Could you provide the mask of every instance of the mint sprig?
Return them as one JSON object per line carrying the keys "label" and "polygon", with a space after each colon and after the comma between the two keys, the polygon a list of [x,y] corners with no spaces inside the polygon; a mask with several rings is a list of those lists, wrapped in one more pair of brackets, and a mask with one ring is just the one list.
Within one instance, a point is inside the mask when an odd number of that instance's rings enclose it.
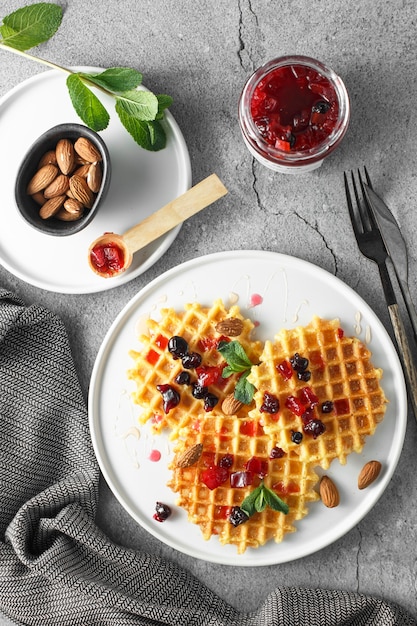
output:
{"label": "mint sprig", "polygon": [[235,340],[228,342],[220,342],[218,350],[227,362],[227,366],[223,370],[222,377],[227,378],[234,374],[240,374],[234,390],[234,397],[244,404],[250,404],[253,398],[255,392],[255,388],[247,379],[253,365],[239,341]]}
{"label": "mint sprig", "polygon": [[135,69],[123,67],[110,68],[98,73],[73,72],[69,69],[25,52],[50,39],[60,27],[62,19],[62,8],[57,4],[42,2],[18,9],[4,18],[0,28],[0,48],[19,54],[55,69],[68,73],[67,86],[71,101],[77,114],[86,125],[97,132],[104,130],[109,125],[110,115],[98,97],[91,88],[96,89],[115,99],[115,110],[122,124],[139,146],[150,151],[158,151],[166,147],[166,135],[162,123],[164,112],[172,103],[172,98],[166,94],[156,95],[149,91],[136,89],[142,82],[142,74]]}
{"label": "mint sprig", "polygon": [[289,509],[288,505],[282,500],[279,497],[274,491],[270,489],[261,481],[260,485],[251,492],[243,501],[240,507],[248,517],[250,517],[257,512],[261,512],[268,506],[274,510],[288,515]]}

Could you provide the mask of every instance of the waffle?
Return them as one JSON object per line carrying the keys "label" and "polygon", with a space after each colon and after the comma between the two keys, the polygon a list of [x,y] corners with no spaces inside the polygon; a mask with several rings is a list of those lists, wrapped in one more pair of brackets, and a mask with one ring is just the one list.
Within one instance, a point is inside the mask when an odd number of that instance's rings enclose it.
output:
{"label": "waffle", "polygon": [[[256,388],[255,398],[256,408],[250,411],[250,416],[261,421],[266,432],[275,437],[278,445],[286,451],[296,453],[301,461],[312,462],[326,469],[334,459],[338,458],[341,464],[345,464],[348,455],[352,452],[361,453],[366,437],[373,434],[378,423],[383,419],[387,401],[379,383],[383,372],[372,365],[370,352],[358,338],[344,336],[338,320],[329,321],[314,317],[309,325],[289,330],[283,329],[276,336],[274,342],[266,341],[260,360],[260,364],[252,368],[248,379]],[[299,380],[296,372],[291,370],[291,376],[287,380],[289,360],[296,353],[308,360],[307,372],[311,372],[310,380]],[[265,411],[265,393],[279,399],[279,411],[275,414]],[[322,412],[322,404],[331,401],[333,409],[327,413]],[[310,431],[306,425],[313,417],[316,421]],[[326,430],[322,434],[319,422],[323,423]]]}
{"label": "waffle", "polygon": [[[168,485],[178,496],[177,504],[187,511],[189,521],[199,526],[205,540],[216,535],[222,544],[231,544],[236,546],[238,554],[242,554],[248,547],[257,548],[272,539],[280,543],[286,534],[296,531],[295,522],[303,518],[308,512],[308,503],[315,501],[319,496],[314,488],[319,479],[310,464],[301,462],[297,455],[285,454],[280,458],[270,459],[271,450],[275,447],[274,440],[265,433],[257,421],[211,413],[194,420],[181,430],[176,449],[176,455],[171,465],[172,475]],[[239,507],[244,499],[260,482],[262,477],[265,485],[274,490],[281,499],[289,505],[289,512],[285,514],[267,507],[262,512],[253,514],[245,523],[235,526],[228,520],[232,507]],[[253,472],[253,484],[241,487],[231,487],[230,474],[246,471],[248,461],[254,457],[262,464],[262,473]],[[227,481],[211,490],[203,481],[204,472],[220,465],[226,465]],[[196,464],[188,467],[179,467],[177,463],[182,453],[198,443],[203,445],[203,452]]]}
{"label": "waffle", "polygon": [[[131,351],[130,355],[134,362],[133,366],[128,372],[128,378],[136,382],[136,389],[132,395],[133,401],[142,407],[143,411],[139,418],[141,423],[150,422],[152,431],[157,434],[166,428],[170,429],[172,439],[177,436],[178,428],[202,412],[203,400],[194,398],[191,385],[179,385],[174,381],[183,369],[181,359],[174,359],[167,347],[168,340],[174,336],[180,336],[188,342],[189,352],[196,352],[202,355],[202,366],[212,368],[219,367],[219,375],[214,383],[209,385],[209,389],[218,399],[217,405],[212,409],[216,412],[221,411],[221,404],[225,397],[234,392],[236,377],[222,378],[221,372],[226,362],[217,350],[218,343],[222,336],[215,328],[218,322],[235,317],[244,323],[240,335],[236,337],[245,349],[249,358],[256,362],[262,350],[262,344],[252,340],[251,335],[254,325],[251,320],[243,318],[238,306],[232,306],[228,311],[221,300],[217,300],[210,308],[204,307],[197,303],[187,304],[182,312],[178,312],[170,308],[165,308],[160,311],[161,319],[157,321],[153,319],[147,319],[148,334],[143,334],[138,338],[143,347],[141,351]],[[157,389],[157,385],[171,385],[180,395],[180,403],[165,413],[162,396]],[[195,370],[189,370],[192,380],[196,380]]]}

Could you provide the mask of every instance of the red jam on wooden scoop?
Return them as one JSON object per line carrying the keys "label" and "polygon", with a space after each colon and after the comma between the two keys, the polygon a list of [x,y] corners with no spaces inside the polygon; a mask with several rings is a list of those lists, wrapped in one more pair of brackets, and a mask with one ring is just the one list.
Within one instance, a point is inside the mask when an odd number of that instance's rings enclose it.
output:
{"label": "red jam on wooden scoop", "polygon": [[107,233],[95,241],[90,248],[88,260],[91,268],[97,274],[104,278],[112,277],[126,270],[130,264],[132,256],[126,246],[121,236],[111,233]]}

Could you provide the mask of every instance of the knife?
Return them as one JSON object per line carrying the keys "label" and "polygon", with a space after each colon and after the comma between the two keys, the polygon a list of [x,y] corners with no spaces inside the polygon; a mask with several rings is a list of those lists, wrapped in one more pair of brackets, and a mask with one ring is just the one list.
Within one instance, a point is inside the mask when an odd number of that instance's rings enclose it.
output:
{"label": "knife", "polygon": [[388,254],[391,259],[399,284],[413,330],[414,334],[417,340],[417,313],[412,301],[408,285],[408,257],[406,244],[397,222],[393,214],[385,203],[375,192],[370,186],[364,183],[365,191],[381,232]]}

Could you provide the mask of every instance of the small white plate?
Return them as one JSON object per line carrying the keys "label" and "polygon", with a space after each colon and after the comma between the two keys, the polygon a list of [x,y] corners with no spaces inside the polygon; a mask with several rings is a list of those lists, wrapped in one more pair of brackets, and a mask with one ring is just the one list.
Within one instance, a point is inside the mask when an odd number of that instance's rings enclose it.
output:
{"label": "small white plate", "polygon": [[[91,380],[89,404],[90,429],[97,458],[104,476],[114,494],[129,514],[141,525],[160,540],[182,552],[207,561],[239,566],[269,565],[291,561],[315,552],[337,540],[355,526],[375,504],[383,493],[395,469],[402,449],[407,419],[407,401],[403,374],[396,351],[386,330],[370,308],[353,290],[329,273],[302,260],[270,252],[240,251],[214,254],[192,260],[161,275],[133,298],[115,320],[108,332],[97,357]],[[374,435],[368,439],[362,454],[351,454],[345,467],[335,461],[326,473],[335,480],[340,490],[342,504],[329,510],[319,501],[311,504],[309,514],[297,523],[298,532],[288,535],[281,544],[270,542],[261,548],[248,550],[242,555],[237,555],[235,546],[222,546],[214,536],[207,542],[203,540],[199,527],[188,522],[186,512],[175,506],[176,495],[165,486],[169,476],[167,466],[172,450],[167,435],[151,436],[146,426],[139,426],[137,418],[141,410],[129,400],[134,384],[125,377],[133,362],[128,355],[129,349],[141,349],[136,338],[146,318],[157,317],[160,308],[170,306],[181,310],[185,303],[196,301],[208,306],[221,297],[227,306],[236,301],[244,314],[259,323],[255,337],[262,340],[273,337],[280,328],[307,324],[315,314],[328,319],[339,318],[346,334],[357,336],[367,343],[373,355],[373,363],[384,370],[382,384],[389,402],[385,417]],[[379,460],[383,466],[382,474],[373,485],[360,492],[357,487],[357,477],[363,465],[371,459]],[[157,499],[171,506],[175,512],[165,523],[159,523],[152,518]],[[159,462],[152,461],[149,457],[155,449],[162,454]]]}
{"label": "small white plate", "polygon": [[[109,127],[100,134],[106,143],[110,153],[112,174],[109,192],[94,221],[79,233],[66,237],[53,237],[37,231],[24,222],[16,206],[14,192],[16,175],[25,154],[34,141],[44,132],[57,124],[73,122],[82,123],[73,109],[66,85],[66,74],[52,69],[23,82],[0,99],[0,134],[2,145],[0,153],[0,170],[2,174],[2,225],[0,231],[0,263],[13,274],[32,285],[54,292],[83,294],[104,291],[128,282],[150,268],[169,248],[180,230],[179,226],[135,254],[132,266],[118,278],[104,279],[94,274],[88,265],[87,256],[88,247],[93,240],[106,231],[121,234],[170,201],[185,192],[191,185],[191,169],[188,150],[180,130],[169,110],[163,123],[167,134],[167,147],[154,154],[138,146],[123,127],[114,109],[115,101],[109,96],[100,93],[99,97],[110,114]],[[88,72],[100,72],[101,68],[83,67],[76,70]]]}

